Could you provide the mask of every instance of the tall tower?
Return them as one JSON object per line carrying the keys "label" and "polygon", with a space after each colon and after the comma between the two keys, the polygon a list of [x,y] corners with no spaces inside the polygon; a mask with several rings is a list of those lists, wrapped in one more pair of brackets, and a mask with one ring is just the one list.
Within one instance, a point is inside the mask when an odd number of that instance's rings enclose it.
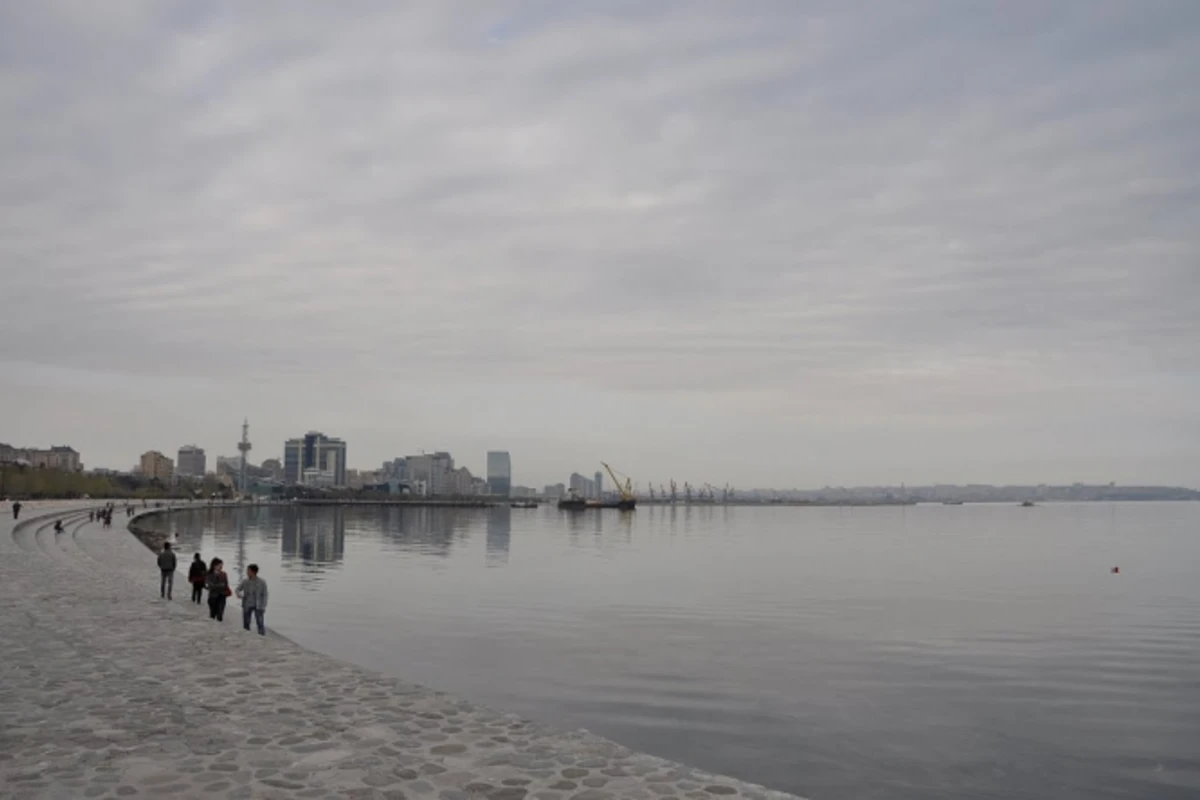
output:
{"label": "tall tower", "polygon": [[239,479],[239,489],[242,494],[245,494],[247,485],[247,468],[248,454],[252,447],[248,437],[248,420],[244,418],[242,429],[242,437],[237,446],[241,455],[241,459]]}

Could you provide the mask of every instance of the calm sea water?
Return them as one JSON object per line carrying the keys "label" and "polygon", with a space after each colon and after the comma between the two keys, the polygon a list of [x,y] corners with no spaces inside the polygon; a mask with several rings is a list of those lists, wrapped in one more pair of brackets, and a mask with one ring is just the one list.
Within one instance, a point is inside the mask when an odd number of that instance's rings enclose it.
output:
{"label": "calm sea water", "polygon": [[310,648],[562,727],[585,727],[638,749],[816,798],[1200,798],[1200,504],[1082,504],[1078,505],[855,508],[639,508],[635,513],[509,509],[321,509],[198,510],[169,520],[185,551],[222,556],[235,572],[256,561],[272,587],[268,624]]}

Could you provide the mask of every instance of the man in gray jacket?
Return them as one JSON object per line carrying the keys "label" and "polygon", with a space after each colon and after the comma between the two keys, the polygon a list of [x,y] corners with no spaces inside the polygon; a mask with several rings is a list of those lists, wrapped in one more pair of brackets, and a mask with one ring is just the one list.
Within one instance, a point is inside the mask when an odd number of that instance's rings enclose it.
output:
{"label": "man in gray jacket", "polygon": [[160,596],[170,600],[173,586],[173,579],[176,566],[176,555],[171,549],[170,542],[164,542],[162,551],[158,557],[157,562],[161,572],[160,592]]}
{"label": "man in gray jacket", "polygon": [[235,593],[242,599],[243,609],[243,628],[249,632],[252,613],[255,618],[259,635],[265,635],[264,617],[268,596],[268,591],[266,581],[258,577],[259,569],[256,564],[250,564],[247,568],[248,577],[240,582]]}

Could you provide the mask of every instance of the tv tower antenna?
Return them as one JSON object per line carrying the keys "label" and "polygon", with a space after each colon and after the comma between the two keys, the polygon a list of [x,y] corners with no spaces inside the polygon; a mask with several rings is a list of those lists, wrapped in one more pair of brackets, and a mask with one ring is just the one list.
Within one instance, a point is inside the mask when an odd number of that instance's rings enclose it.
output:
{"label": "tv tower antenna", "polygon": [[247,480],[247,470],[248,454],[252,447],[248,437],[248,419],[244,418],[242,429],[242,437],[237,446],[241,456],[241,460],[239,474],[239,489],[242,494],[246,494]]}

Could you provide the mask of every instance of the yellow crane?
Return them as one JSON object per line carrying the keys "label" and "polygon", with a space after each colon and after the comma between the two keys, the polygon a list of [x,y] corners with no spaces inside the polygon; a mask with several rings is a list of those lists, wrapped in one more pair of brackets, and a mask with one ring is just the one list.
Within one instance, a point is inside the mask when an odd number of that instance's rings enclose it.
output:
{"label": "yellow crane", "polygon": [[602,461],[601,463],[612,479],[622,502],[627,502],[635,500],[631,479],[627,475],[624,482],[622,482],[615,471],[606,463]]}

